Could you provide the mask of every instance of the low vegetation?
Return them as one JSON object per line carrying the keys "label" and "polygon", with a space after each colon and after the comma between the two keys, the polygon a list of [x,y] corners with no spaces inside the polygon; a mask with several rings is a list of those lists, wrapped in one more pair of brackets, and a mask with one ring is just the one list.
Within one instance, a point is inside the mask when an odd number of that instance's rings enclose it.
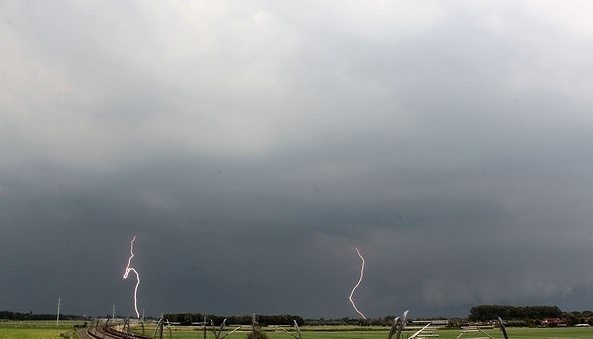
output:
{"label": "low vegetation", "polygon": [[[489,325],[480,329],[495,339],[504,337],[493,320],[500,316],[504,319],[510,339],[537,338],[593,338],[593,311],[575,312],[562,312],[557,306],[525,306],[521,307],[500,305],[482,305],[471,308],[469,317],[463,319],[450,319],[437,330],[433,330],[434,338],[445,339],[468,339],[483,337],[485,333],[464,333],[464,326]],[[295,320],[300,328],[303,339],[386,339],[394,316],[389,316],[365,320],[354,318],[326,319],[304,319],[297,315],[285,314],[281,315],[256,315],[258,326],[257,339],[295,339],[296,333],[292,326]],[[59,327],[56,323],[54,315],[0,311],[0,339],[22,339],[77,338],[76,332],[87,326],[89,319],[76,316],[60,316]],[[203,334],[195,332],[204,330],[201,324],[206,318],[208,324],[212,322],[218,326],[227,318],[225,332],[219,333],[218,338],[235,339],[250,339],[253,315],[230,316],[226,317],[198,313],[166,314],[165,316],[173,325],[167,330],[172,334],[172,338],[202,338]],[[150,335],[154,333],[154,321],[147,320],[141,333]],[[414,332],[410,322],[404,334],[404,339]],[[208,325],[208,339],[215,339],[214,333]]]}
{"label": "low vegetation", "polygon": [[[77,321],[60,322],[60,326],[56,326],[55,322],[41,321],[0,321],[0,338],[5,339],[78,339],[74,325],[81,325]],[[346,326],[339,331],[328,327],[326,332],[317,326],[312,327],[302,326],[301,331],[302,339],[387,339],[388,328],[381,326],[373,326],[361,331],[358,327]],[[507,328],[509,339],[522,339],[539,338],[544,339],[593,338],[593,327],[566,327],[562,328]],[[171,337],[175,339],[190,339],[202,338],[201,327],[197,326],[182,326],[176,325],[171,328]],[[440,329],[433,331],[436,339],[468,339],[485,336],[475,332],[462,334],[462,329]],[[280,329],[272,327],[261,327],[261,335],[268,339],[295,339],[287,331],[297,335],[293,328]],[[246,328],[245,330],[237,331],[229,335],[225,339],[245,339],[250,331]],[[495,339],[503,339],[502,332],[497,328],[482,329]],[[415,331],[409,327],[401,336],[405,339]],[[154,327],[147,326],[145,334],[153,335]],[[209,331],[207,339],[214,339],[214,335]],[[222,333],[222,337],[229,332],[232,328]]]}
{"label": "low vegetation", "polygon": [[78,338],[75,334],[74,326],[80,323],[76,321],[60,321],[58,326],[55,321],[14,321],[2,320],[0,323],[0,338],[5,339],[57,339]]}

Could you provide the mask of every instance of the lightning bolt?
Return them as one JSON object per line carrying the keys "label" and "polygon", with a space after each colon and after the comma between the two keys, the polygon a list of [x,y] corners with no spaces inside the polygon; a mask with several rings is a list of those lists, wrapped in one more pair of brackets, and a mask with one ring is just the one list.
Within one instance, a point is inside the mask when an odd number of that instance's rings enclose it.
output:
{"label": "lightning bolt", "polygon": [[358,281],[352,290],[349,297],[349,301],[350,301],[354,309],[362,318],[366,320],[366,318],[364,314],[360,312],[356,306],[354,301],[353,301],[352,297],[355,291],[363,280],[365,263],[365,260],[358,249],[359,248],[354,248],[362,261],[362,263],[360,273],[360,277]]}
{"label": "lightning bolt", "polygon": [[139,274],[134,268],[130,267],[131,261],[134,256],[133,249],[133,244],[136,238],[136,236],[134,236],[130,244],[130,255],[123,277],[123,279],[127,279],[129,272],[132,271],[136,276],[137,281],[135,286],[134,293],[134,305],[135,311],[137,318],[140,318],[137,306],[137,292],[140,281]]}

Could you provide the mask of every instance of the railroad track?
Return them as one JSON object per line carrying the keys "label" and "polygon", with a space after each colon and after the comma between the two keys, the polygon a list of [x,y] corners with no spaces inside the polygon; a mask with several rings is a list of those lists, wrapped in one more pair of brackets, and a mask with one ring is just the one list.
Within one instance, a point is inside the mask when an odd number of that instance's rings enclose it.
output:
{"label": "railroad track", "polygon": [[107,327],[103,326],[89,329],[82,331],[81,336],[82,338],[95,339],[152,339],[152,337],[147,336],[135,333],[131,333],[119,331],[111,327]]}

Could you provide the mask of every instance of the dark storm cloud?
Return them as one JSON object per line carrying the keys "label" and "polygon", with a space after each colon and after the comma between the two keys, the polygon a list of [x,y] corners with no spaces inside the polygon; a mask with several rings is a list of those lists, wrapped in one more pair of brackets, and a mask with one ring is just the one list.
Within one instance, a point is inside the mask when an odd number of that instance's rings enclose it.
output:
{"label": "dark storm cloud", "polygon": [[355,297],[359,307],[368,316],[383,316],[411,309],[415,316],[466,315],[470,307],[480,303],[555,304],[568,311],[586,307],[593,284],[593,271],[585,264],[592,253],[591,213],[593,164],[588,151],[591,144],[590,53],[589,8],[556,3],[481,4],[458,2],[442,7],[436,3],[379,3],[372,8],[351,3],[249,3],[242,6],[196,2],[162,5],[145,3],[84,5],[61,2],[45,8],[43,4],[8,2],[1,5],[4,17],[0,37],[7,49],[0,64],[5,81],[0,83],[1,135],[0,191],[2,224],[0,267],[0,307],[17,311],[52,312],[60,295],[66,313],[109,314],[114,303],[120,314],[131,315],[133,282],[122,278],[132,236],[137,235],[133,265],[140,272],[139,308],[154,316],[163,312],[258,313],[296,313],[308,317],[357,316],[346,298],[358,278],[360,261],[353,247],[358,247],[367,260],[367,273]]}

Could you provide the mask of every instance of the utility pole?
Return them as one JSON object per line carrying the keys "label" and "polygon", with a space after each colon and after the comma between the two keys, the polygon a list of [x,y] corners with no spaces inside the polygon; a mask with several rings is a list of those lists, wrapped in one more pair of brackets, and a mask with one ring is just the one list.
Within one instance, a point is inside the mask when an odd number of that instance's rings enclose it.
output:
{"label": "utility pole", "polygon": [[207,319],[205,315],[204,314],[203,321],[203,338],[206,339],[207,335],[207,331],[206,324]]}
{"label": "utility pole", "polygon": [[112,319],[115,320],[115,304],[113,304],[112,313]]}
{"label": "utility pole", "polygon": [[58,298],[57,307],[57,311],[56,326],[59,326],[59,318],[61,302],[61,297]]}

